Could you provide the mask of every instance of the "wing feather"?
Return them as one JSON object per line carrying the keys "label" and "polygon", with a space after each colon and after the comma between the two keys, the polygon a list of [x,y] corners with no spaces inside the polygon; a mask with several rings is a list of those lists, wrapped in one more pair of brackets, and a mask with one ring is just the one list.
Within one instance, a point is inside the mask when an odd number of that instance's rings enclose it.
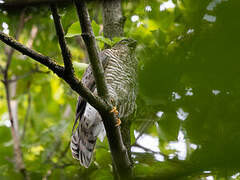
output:
{"label": "wing feather", "polygon": [[[92,109],[91,108],[89,104],[87,107],[87,102],[80,96],[79,96],[77,104],[77,106],[74,125],[72,131],[71,147],[72,155],[74,158],[79,160],[81,164],[85,167],[89,166],[91,162],[94,148],[96,143],[97,137],[100,131],[98,130],[103,126],[101,123],[101,118],[97,111]],[[96,87],[94,78],[91,67],[90,65],[86,70],[82,78],[82,82],[85,87],[89,88],[92,92],[96,93]],[[100,60],[102,64],[104,69],[105,69],[108,63],[109,59],[104,50],[99,54],[100,56]],[[92,114],[92,118],[85,119],[87,118],[84,115],[86,110],[89,111],[94,111],[87,114]],[[76,125],[77,127],[75,131],[75,129]]]}

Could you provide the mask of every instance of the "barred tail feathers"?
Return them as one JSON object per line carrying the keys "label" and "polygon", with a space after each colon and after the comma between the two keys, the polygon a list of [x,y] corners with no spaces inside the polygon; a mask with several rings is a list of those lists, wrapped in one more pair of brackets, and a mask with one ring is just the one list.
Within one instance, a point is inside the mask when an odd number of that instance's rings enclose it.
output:
{"label": "barred tail feathers", "polygon": [[87,168],[88,168],[92,160],[93,153],[96,142],[97,137],[93,135],[93,131],[92,127],[89,129],[85,128],[84,126],[80,126],[81,128],[82,129],[77,128],[77,129],[73,135],[71,141],[71,149],[73,158],[78,159],[81,165]]}
{"label": "barred tail feathers", "polygon": [[86,107],[84,113],[80,120],[77,128],[75,132],[74,131],[72,136],[71,143],[71,149],[73,158],[80,160],[80,164],[87,168],[90,164],[92,159],[93,153],[95,147],[96,141],[98,136],[100,136],[100,140],[103,141],[104,138],[106,133],[105,132],[104,126],[100,115],[95,108],[94,108],[89,104],[87,102]]}

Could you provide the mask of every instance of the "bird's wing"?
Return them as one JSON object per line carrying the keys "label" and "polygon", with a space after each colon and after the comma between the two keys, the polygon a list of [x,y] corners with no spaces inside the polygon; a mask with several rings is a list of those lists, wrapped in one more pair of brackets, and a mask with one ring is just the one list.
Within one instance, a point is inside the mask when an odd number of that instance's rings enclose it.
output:
{"label": "bird's wing", "polygon": [[[90,64],[83,75],[82,80],[81,80],[84,86],[90,89],[91,92],[95,92],[94,91],[96,87],[95,81],[92,70]],[[75,120],[74,125],[72,129],[72,135],[75,130],[76,125],[77,125],[79,120],[81,120],[82,116],[84,113],[86,106],[87,102],[80,96],[78,98],[76,113],[75,116]],[[104,69],[106,68],[109,59],[104,50],[99,53],[100,60],[102,64]]]}
{"label": "bird's wing", "polygon": [[[83,98],[79,96],[78,102],[77,105],[76,115],[74,125],[72,130],[71,147],[72,155],[74,158],[79,160],[81,164],[87,168],[90,164],[92,159],[93,152],[98,134],[102,131],[102,128],[104,130],[102,121],[100,116],[96,109],[86,102]],[[82,83],[94,93],[97,93],[93,74],[90,65],[85,72],[82,79]],[[103,51],[101,52],[100,53],[100,60],[104,68],[107,66],[109,59],[105,52]],[[78,124],[78,125],[75,131],[75,126]]]}

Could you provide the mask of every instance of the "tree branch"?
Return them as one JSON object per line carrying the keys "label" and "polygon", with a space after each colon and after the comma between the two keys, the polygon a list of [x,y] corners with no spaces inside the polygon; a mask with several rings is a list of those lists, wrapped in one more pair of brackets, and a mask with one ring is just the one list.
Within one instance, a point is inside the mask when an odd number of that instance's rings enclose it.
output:
{"label": "tree branch", "polygon": [[35,25],[33,25],[30,33],[30,37],[27,42],[26,45],[27,47],[32,48],[33,42],[36,37],[38,31],[38,27]]}
{"label": "tree branch", "polygon": [[4,69],[0,64],[0,73],[3,74],[4,74]]}
{"label": "tree branch", "polygon": [[99,110],[100,109],[110,109],[110,107],[98,97],[94,95],[93,94],[90,90],[83,86],[83,84],[74,76],[69,76],[64,73],[64,67],[63,67],[59,65],[53,60],[49,57],[41,54],[33,50],[18,42],[1,31],[0,32],[0,40],[2,41],[13,48],[17,50],[23,54],[28,56],[35,60],[36,61],[46,66],[61,78],[67,82],[73,90],[77,92],[80,95],[94,107]]}
{"label": "tree branch", "polygon": [[65,68],[59,65],[49,57],[43,55],[27,47],[0,31],[0,40],[17,50],[23,54],[28,56],[47,67],[68,83],[72,89],[80,95],[89,103],[98,110],[102,117],[107,134],[113,160],[113,164],[117,170],[118,174],[118,179],[129,179],[131,176],[131,164],[128,156],[127,151],[123,143],[122,138],[119,127],[115,127],[116,122],[116,118],[114,114],[109,111],[113,108],[103,100],[108,100],[108,95],[102,65],[99,60],[98,51],[93,32],[92,31],[90,20],[86,6],[83,1],[74,1],[77,7],[79,18],[81,21],[83,35],[82,35],[87,47],[92,68],[96,82],[100,98],[92,93],[89,89],[85,88],[81,82],[73,75],[69,76],[69,74],[65,73]]}
{"label": "tree branch", "polygon": [[32,97],[30,92],[30,88],[31,84],[29,82],[28,87],[28,97],[27,102],[28,104],[24,120],[23,126],[23,130],[22,134],[21,139],[24,140],[27,126],[27,123],[29,118],[31,106],[31,101]]}
{"label": "tree branch", "polygon": [[147,130],[156,120],[153,116],[150,120],[147,119],[140,128],[138,136],[136,138],[134,143],[132,144],[135,145],[136,144],[138,140]]}
{"label": "tree branch", "polygon": [[91,25],[90,17],[89,16],[87,7],[84,1],[74,0],[77,10],[77,12],[79,19],[82,31],[82,37],[86,45],[86,47],[88,52],[89,58],[94,76],[98,93],[98,95],[104,99],[104,100],[108,100],[108,92],[104,76],[104,72],[102,64],[99,58],[99,54],[94,34]]}
{"label": "tree branch", "polygon": [[[122,9],[121,4],[122,6],[121,0],[102,0],[102,4],[103,22],[103,31],[104,37],[112,39],[115,37],[122,37],[124,34],[124,23],[126,18],[123,16]],[[130,116],[122,119],[121,130],[121,132],[124,144],[127,149],[128,153],[128,155],[132,164],[133,164],[133,161],[131,157],[131,143],[130,128],[132,120],[134,116]],[[104,43],[104,48],[110,48],[109,44]]]}
{"label": "tree branch", "polygon": [[154,151],[141,145],[137,143],[136,143],[131,146],[133,147],[137,147],[143,149],[145,151],[149,152],[153,154],[157,154],[162,155],[166,160],[170,160],[169,159],[168,155],[165,154],[160,152]]}
{"label": "tree branch", "polygon": [[[9,117],[11,125],[11,130],[13,141],[14,155],[15,163],[18,171],[19,170],[20,171],[24,178],[24,179],[28,180],[29,178],[22,156],[21,146],[20,141],[17,123],[17,119],[16,118],[14,119],[13,111],[12,109],[13,107],[11,103],[11,97],[9,85],[9,79],[8,72],[12,61],[12,57],[14,52],[14,49],[10,49],[9,53],[7,55],[7,61],[5,67],[6,68],[1,68],[1,70],[3,74],[3,81],[5,89],[7,104]],[[20,35],[23,28],[25,22],[24,20],[25,10],[23,10],[20,16],[20,19],[18,27],[15,35],[16,39],[18,39]],[[15,85],[15,89],[16,91],[16,87]]]}
{"label": "tree branch", "polygon": [[55,27],[59,42],[61,49],[61,51],[64,63],[65,71],[67,74],[72,75],[74,74],[74,71],[71,59],[71,54],[67,46],[66,41],[64,35],[65,35],[61,22],[60,17],[57,11],[57,8],[55,4],[51,4],[51,9],[54,21]]}
{"label": "tree branch", "polygon": [[22,53],[23,55],[27,55],[28,56],[40,63],[46,66],[59,76],[63,76],[64,68],[61,66],[57,64],[49,57],[43,55],[31,49],[16,41],[16,40],[2,32],[1,30],[0,33],[0,37],[1,41],[2,41],[8,45]]}
{"label": "tree branch", "polygon": [[14,78],[7,81],[10,83],[15,82],[19,80],[29,76],[35,73],[50,73],[50,71],[45,71],[47,72],[43,71],[42,71],[37,68],[31,70],[30,71],[23,74],[24,75],[17,76]]}
{"label": "tree branch", "polygon": [[[25,9],[23,9],[22,14],[21,12],[19,24],[15,35],[15,39],[19,39],[20,34],[23,28],[25,21],[24,19]],[[4,75],[7,76],[3,78],[6,79],[8,79],[8,73],[5,72],[8,71],[9,68],[11,64],[12,58],[13,52],[14,54],[14,49],[11,48],[8,54],[7,55],[7,60],[6,65],[4,71],[5,71]]]}
{"label": "tree branch", "polygon": [[124,33],[123,27],[126,19],[122,14],[121,0],[104,0],[102,1],[103,11],[103,25],[104,23],[103,29],[104,37],[110,38],[111,39],[114,37],[122,37]]}
{"label": "tree branch", "polygon": [[[132,177],[131,164],[126,147],[124,146],[121,133],[120,131],[120,127],[115,127],[116,122],[116,118],[114,114],[109,112],[112,108],[109,105],[110,109],[106,110],[98,109],[98,110],[101,115],[107,135],[110,148],[113,162],[113,167],[116,173],[115,179],[131,179]],[[80,0],[73,0],[76,6],[79,19],[82,31],[82,36],[84,41],[86,45],[92,69],[96,84],[98,93],[98,95],[108,102],[108,92],[104,76],[103,68],[99,58],[99,55],[95,38],[92,30],[91,23],[87,7],[84,0],[78,1]]]}

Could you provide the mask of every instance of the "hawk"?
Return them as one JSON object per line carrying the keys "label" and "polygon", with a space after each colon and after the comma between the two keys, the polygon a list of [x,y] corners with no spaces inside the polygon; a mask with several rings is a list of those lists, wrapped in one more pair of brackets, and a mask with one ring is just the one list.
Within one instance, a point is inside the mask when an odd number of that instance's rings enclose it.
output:
{"label": "hawk", "polygon": [[[124,39],[115,44],[111,49],[105,49],[99,53],[100,59],[104,69],[104,74],[109,94],[112,104],[118,111],[118,115],[120,119],[127,117],[133,113],[135,109],[136,91],[136,85],[137,67],[138,61],[135,55],[136,41],[130,38]],[[72,132],[71,143],[70,147],[71,149],[73,158],[78,159],[81,165],[87,168],[90,164],[92,159],[94,149],[96,142],[98,136],[102,142],[104,138],[106,133],[104,127],[101,117],[97,110],[79,96],[76,113],[75,121]],[[94,77],[90,65],[85,72],[82,78],[82,83],[87,87],[94,93],[97,94],[96,86],[94,81]],[[78,124],[77,128],[74,127]]]}

